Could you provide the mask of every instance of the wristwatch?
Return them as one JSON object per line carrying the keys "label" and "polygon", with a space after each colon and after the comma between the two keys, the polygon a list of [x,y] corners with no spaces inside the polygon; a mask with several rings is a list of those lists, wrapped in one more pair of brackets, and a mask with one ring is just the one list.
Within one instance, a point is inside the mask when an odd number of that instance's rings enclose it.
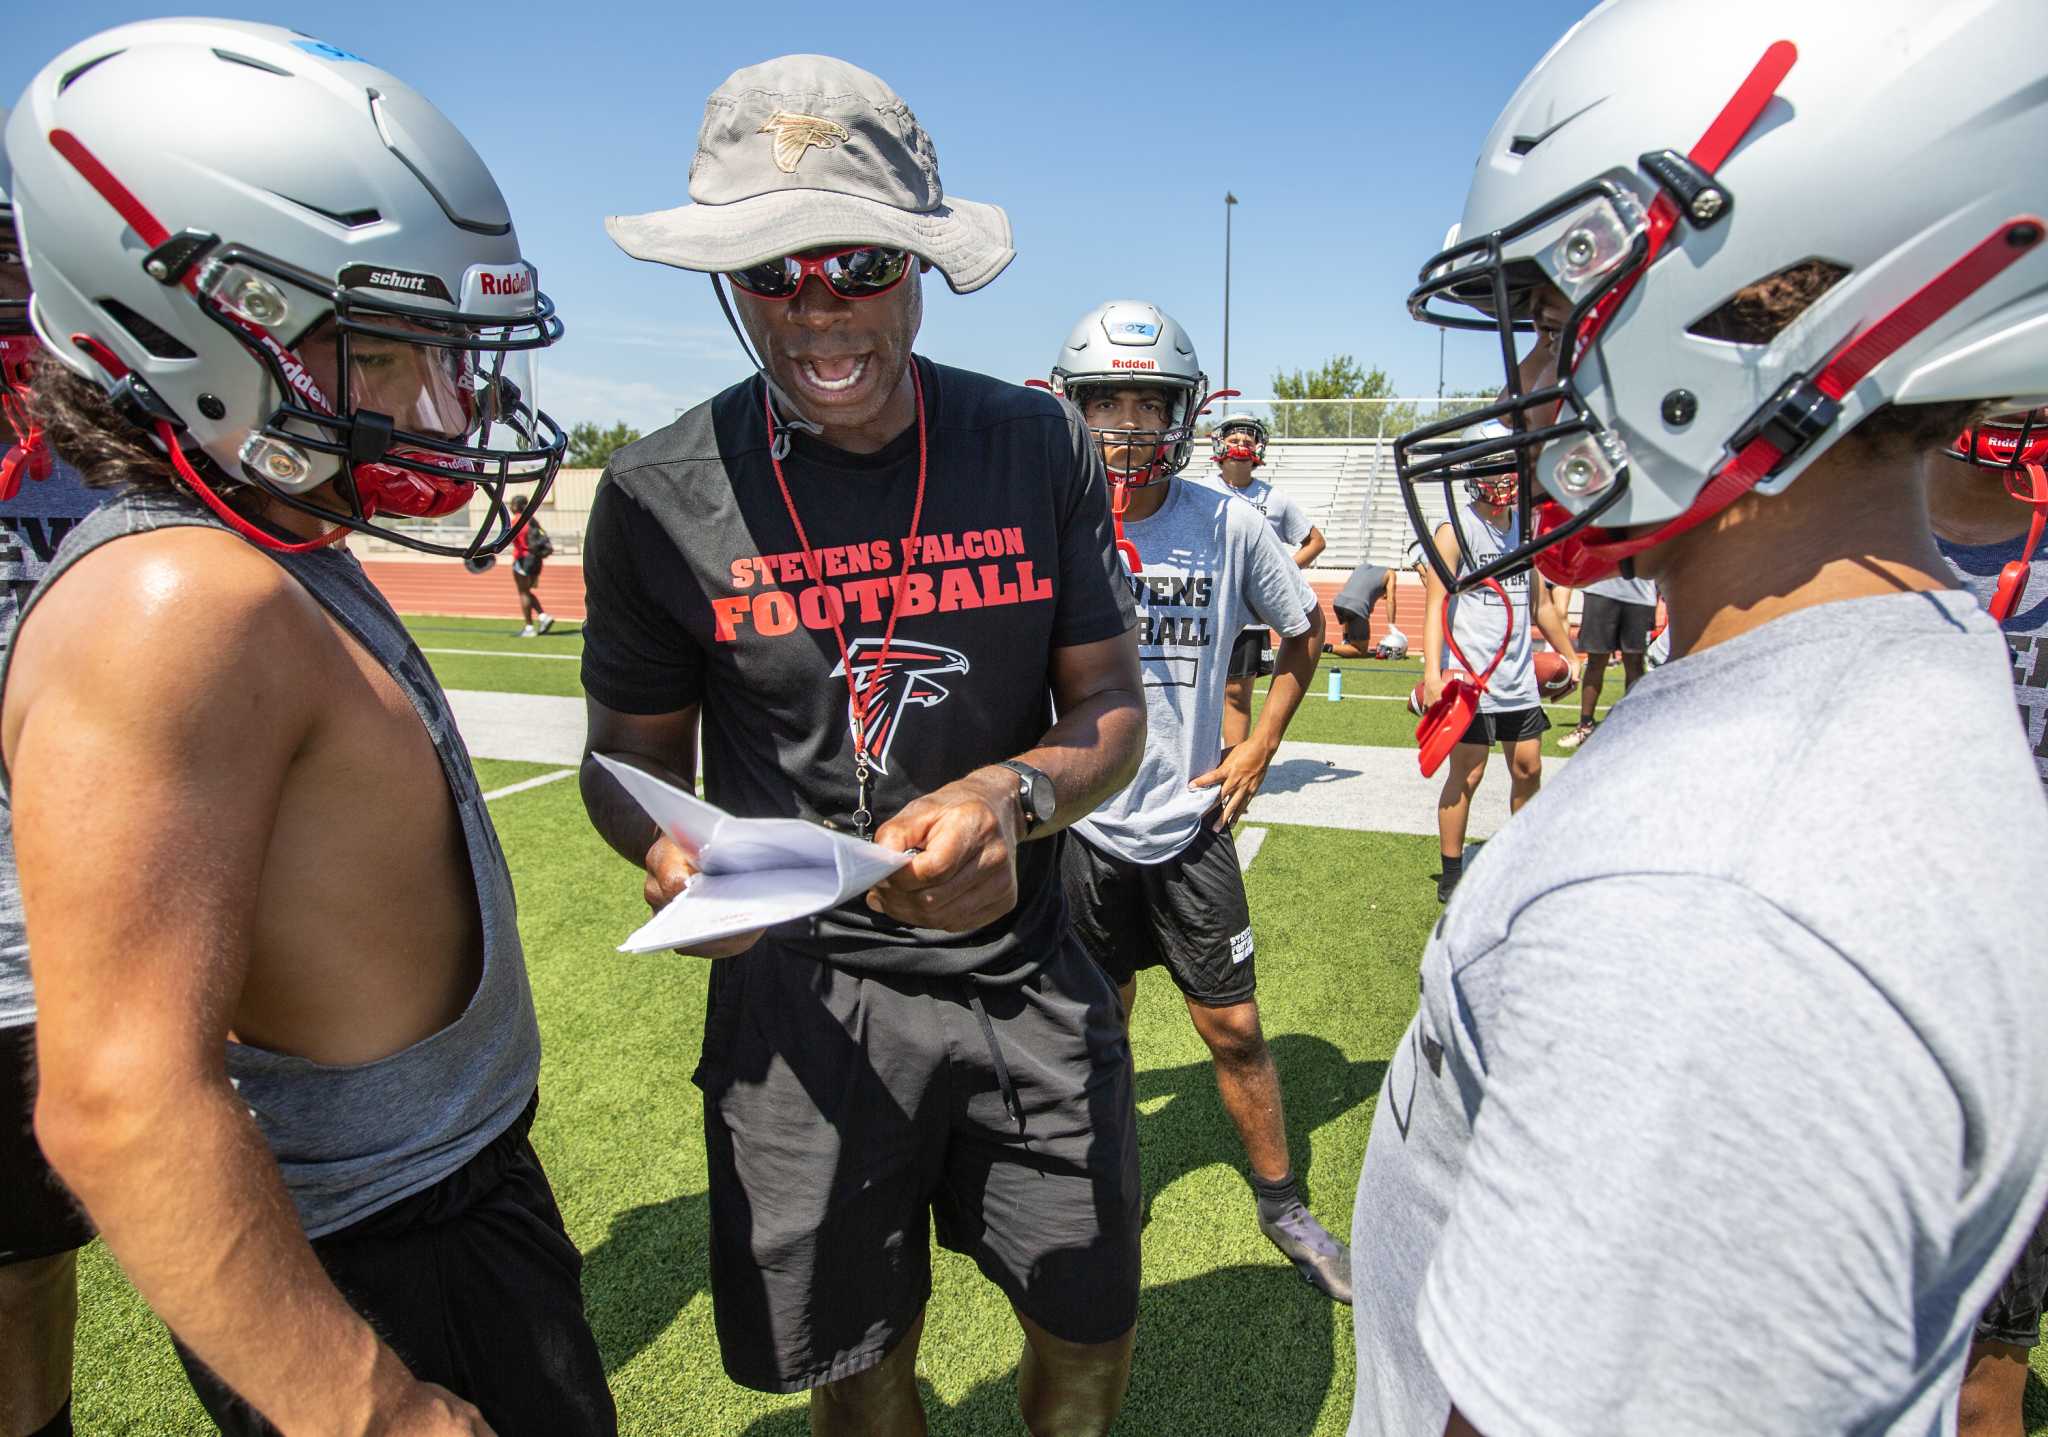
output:
{"label": "wristwatch", "polygon": [[1019,780],[1018,801],[1023,820],[1022,834],[1028,838],[1035,830],[1052,819],[1056,811],[1057,802],[1050,776],[1035,768],[1018,760],[1006,760],[1000,766],[1016,774]]}

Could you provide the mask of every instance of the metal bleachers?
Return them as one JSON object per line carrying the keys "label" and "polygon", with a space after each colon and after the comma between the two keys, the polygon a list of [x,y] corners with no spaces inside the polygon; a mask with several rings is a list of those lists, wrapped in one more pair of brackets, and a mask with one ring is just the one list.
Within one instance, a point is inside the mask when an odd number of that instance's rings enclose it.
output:
{"label": "metal bleachers", "polygon": [[[1313,567],[1328,574],[1347,574],[1362,561],[1398,568],[1414,534],[1395,479],[1390,441],[1365,439],[1353,441],[1271,441],[1259,476],[1293,498],[1325,536],[1327,547]],[[1442,518],[1443,504],[1440,489],[1423,488],[1424,511],[1434,522]]]}

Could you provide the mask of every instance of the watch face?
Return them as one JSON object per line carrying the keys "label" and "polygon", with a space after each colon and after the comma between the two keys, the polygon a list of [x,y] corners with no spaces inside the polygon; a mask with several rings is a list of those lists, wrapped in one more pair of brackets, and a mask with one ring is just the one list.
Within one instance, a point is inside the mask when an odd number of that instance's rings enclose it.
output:
{"label": "watch face", "polygon": [[1042,823],[1051,820],[1056,810],[1056,801],[1050,778],[1041,772],[1033,771],[1028,781],[1029,805],[1035,820]]}

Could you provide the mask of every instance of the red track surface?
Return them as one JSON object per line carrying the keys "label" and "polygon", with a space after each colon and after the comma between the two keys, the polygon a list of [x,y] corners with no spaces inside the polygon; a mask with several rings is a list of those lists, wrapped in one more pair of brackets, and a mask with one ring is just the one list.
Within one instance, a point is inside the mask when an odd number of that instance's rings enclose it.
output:
{"label": "red track surface", "polygon": [[[403,613],[429,613],[517,619],[519,607],[508,563],[503,562],[484,575],[472,575],[456,562],[368,561],[363,566],[394,608]],[[580,622],[586,614],[582,570],[580,562],[549,561],[538,588],[548,612],[563,620]],[[1408,580],[1397,587],[1397,623],[1409,636],[1412,648],[1420,652],[1423,600],[1421,585]],[[1327,607],[1340,585],[1334,582],[1311,584],[1322,604],[1331,640],[1341,637],[1341,626]],[[1375,640],[1385,631],[1386,617],[1383,609],[1373,616],[1372,636]]]}
{"label": "red track surface", "polygon": [[[518,619],[520,608],[508,561],[502,561],[486,574],[472,575],[456,560],[429,562],[365,560],[363,569],[399,613],[425,613]],[[547,562],[537,589],[547,611],[559,619],[581,622],[586,613],[581,563],[573,562]]]}

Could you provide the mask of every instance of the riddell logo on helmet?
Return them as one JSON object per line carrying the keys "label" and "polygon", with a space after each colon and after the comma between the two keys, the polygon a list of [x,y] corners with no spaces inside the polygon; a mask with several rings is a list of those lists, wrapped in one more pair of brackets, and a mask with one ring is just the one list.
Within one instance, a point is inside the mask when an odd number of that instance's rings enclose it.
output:
{"label": "riddell logo on helmet", "polygon": [[486,271],[479,276],[479,292],[484,296],[507,297],[525,295],[532,290],[532,273],[524,268],[510,273],[496,274]]}
{"label": "riddell logo on helmet", "polygon": [[1157,362],[1149,359],[1131,359],[1118,358],[1110,360],[1110,368],[1124,370],[1154,370],[1158,368]]}

